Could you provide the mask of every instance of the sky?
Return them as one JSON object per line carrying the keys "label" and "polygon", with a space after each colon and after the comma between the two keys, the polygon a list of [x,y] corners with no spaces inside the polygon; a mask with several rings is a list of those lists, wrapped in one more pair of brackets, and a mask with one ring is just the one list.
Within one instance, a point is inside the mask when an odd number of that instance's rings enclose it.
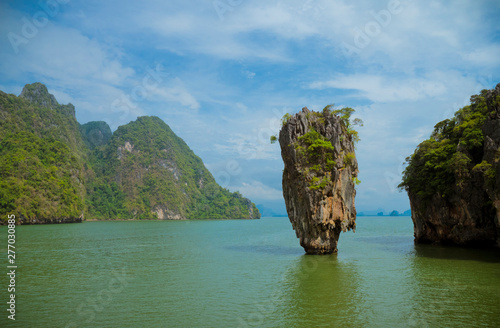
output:
{"label": "sky", "polygon": [[469,103],[469,97],[483,89],[492,89],[500,80],[500,1],[496,1],[328,0],[281,1],[269,0],[157,0],[135,1],[68,0],[12,1],[0,0],[0,90],[18,95],[26,83],[43,82],[60,103],[74,103],[78,122],[106,121],[113,130],[143,115],[155,115],[164,120],[201,158],[220,184],[232,191],[239,191],[254,202],[277,214],[286,214],[281,185],[283,165],[278,144],[270,145],[269,137],[279,132],[281,117],[286,113],[295,113],[305,106],[316,111],[334,102],[335,108],[352,107],[357,111],[353,116],[364,120],[364,126],[358,128],[360,139],[356,152],[362,182],[357,188],[356,207],[359,212],[381,209],[404,211],[410,208],[407,194],[398,190],[405,159],[421,141],[428,138],[435,124]]}

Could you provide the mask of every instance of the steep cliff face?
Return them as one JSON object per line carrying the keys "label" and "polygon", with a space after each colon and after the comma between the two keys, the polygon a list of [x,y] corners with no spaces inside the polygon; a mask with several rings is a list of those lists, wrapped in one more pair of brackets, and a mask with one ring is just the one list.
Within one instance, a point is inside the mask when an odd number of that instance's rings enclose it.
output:
{"label": "steep cliff face", "polygon": [[496,229],[496,246],[500,248],[500,98],[500,84],[497,84],[496,89],[487,91],[485,95],[487,106],[490,110],[490,112],[485,123],[482,128],[485,137],[484,142],[484,153],[483,160],[492,166],[488,168],[487,166],[479,170],[483,175],[483,182],[486,191],[493,206],[495,213],[491,213]]}
{"label": "steep cliff face", "polygon": [[430,139],[421,143],[413,155],[407,159],[409,164],[404,174],[401,186],[407,190],[410,201],[414,225],[415,243],[440,243],[466,246],[471,245],[500,245],[500,83],[494,90],[483,90],[480,95],[471,96],[471,105],[463,108],[456,113],[454,118],[438,123]]}
{"label": "steep cliff face", "polygon": [[355,155],[352,137],[348,132],[345,124],[342,119],[328,112],[318,113],[303,107],[302,111],[289,118],[284,124],[279,135],[282,157],[285,165],[283,173],[283,192],[289,218],[302,246],[308,254],[328,254],[337,251],[337,243],[341,231],[355,230],[356,209],[354,205],[355,193],[355,181],[357,181],[358,167]]}

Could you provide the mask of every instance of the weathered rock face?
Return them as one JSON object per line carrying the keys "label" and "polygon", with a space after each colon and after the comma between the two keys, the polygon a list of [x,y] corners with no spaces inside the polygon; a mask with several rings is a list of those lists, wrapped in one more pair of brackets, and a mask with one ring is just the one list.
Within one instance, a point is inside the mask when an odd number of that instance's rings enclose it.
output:
{"label": "weathered rock face", "polygon": [[340,118],[331,114],[322,114],[303,108],[302,111],[289,118],[280,131],[279,140],[283,160],[285,165],[283,173],[283,192],[289,218],[302,246],[308,254],[329,254],[337,251],[337,243],[341,231],[355,230],[356,211],[354,206],[355,192],[355,182],[358,172],[358,167],[354,152],[352,137],[348,134],[345,126]]}
{"label": "weathered rock face", "polygon": [[26,99],[32,103],[48,108],[55,108],[59,105],[56,99],[53,95],[49,93],[47,87],[43,84],[38,82],[31,84],[26,84],[19,96]]}
{"label": "weathered rock face", "polygon": [[462,195],[457,187],[457,193],[449,199],[445,199],[438,195],[435,195],[430,202],[423,203],[416,195],[409,195],[412,212],[412,218],[414,225],[414,234],[416,243],[431,243],[454,244],[463,246],[474,245],[492,245],[497,238],[498,232],[492,217],[493,212],[486,202],[488,198],[484,191],[480,189],[478,185],[474,186],[471,182],[469,190],[463,190]]}
{"label": "weathered rock face", "polygon": [[[435,243],[452,244],[464,246],[500,246],[500,100],[500,83],[495,89],[486,91],[481,94],[485,101],[481,100],[478,106],[486,105],[484,112],[487,113],[484,123],[481,128],[484,139],[482,149],[473,155],[458,143],[457,147],[457,153],[461,152],[471,159],[465,170],[459,173],[455,172],[455,181],[452,186],[450,194],[443,198],[438,192],[429,199],[425,199],[418,195],[418,191],[407,188],[411,206],[415,239],[415,243]],[[464,140],[466,136],[462,136],[460,140]]]}
{"label": "weathered rock face", "polygon": [[54,95],[50,94],[46,86],[39,82],[34,83],[25,85],[19,97],[26,99],[30,102],[39,106],[48,108],[53,109],[57,109],[60,113],[74,117],[75,117],[75,107],[70,103],[66,105],[62,105],[58,103]]}

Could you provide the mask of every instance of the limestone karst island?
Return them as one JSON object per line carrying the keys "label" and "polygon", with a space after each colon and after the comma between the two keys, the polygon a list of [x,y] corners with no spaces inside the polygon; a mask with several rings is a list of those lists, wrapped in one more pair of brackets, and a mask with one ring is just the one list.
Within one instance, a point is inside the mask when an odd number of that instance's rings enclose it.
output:
{"label": "limestone karst island", "polygon": [[[357,181],[358,167],[355,155],[354,142],[357,136],[357,132],[351,129],[349,120],[352,109],[346,108],[332,113],[329,105],[321,112],[311,111],[307,108],[292,116],[285,116],[279,136],[282,157],[284,162],[283,181],[283,193],[289,218],[302,246],[308,254],[329,254],[337,251],[337,245],[340,233],[349,230],[355,230],[356,211],[355,206],[355,185]],[[342,113],[342,117],[335,115]]]}
{"label": "limestone karst island", "polygon": [[413,155],[407,158],[408,165],[405,169],[400,187],[407,191],[410,201],[415,232],[415,241],[419,243],[438,243],[468,246],[500,246],[500,83],[493,90],[483,90],[480,94],[471,96],[470,104],[458,110],[452,118],[446,119],[436,124],[430,138],[419,144]]}

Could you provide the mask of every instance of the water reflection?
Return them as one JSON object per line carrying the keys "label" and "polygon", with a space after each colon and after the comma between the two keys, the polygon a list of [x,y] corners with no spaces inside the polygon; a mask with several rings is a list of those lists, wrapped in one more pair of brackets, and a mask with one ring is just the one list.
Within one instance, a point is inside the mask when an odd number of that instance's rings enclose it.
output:
{"label": "water reflection", "polygon": [[280,305],[277,309],[276,317],[279,313],[284,320],[280,326],[293,327],[361,327],[365,325],[366,321],[363,315],[362,298],[359,288],[358,274],[353,264],[337,260],[337,255],[317,256],[302,255],[296,260],[285,274],[282,287],[285,292],[282,295]]}
{"label": "water reflection", "polygon": [[233,245],[227,246],[222,248],[232,251],[236,251],[246,253],[250,253],[276,255],[298,255],[303,253],[302,248],[296,247],[289,247],[273,245]]}
{"label": "water reflection", "polygon": [[[89,223],[79,225],[18,227],[19,253],[22,264],[18,294],[21,326],[61,327],[74,320],[86,320],[89,316],[81,316],[77,310],[81,304],[85,305],[81,312],[94,311],[89,302],[98,299],[101,291],[109,290],[109,281],[124,267],[134,279],[122,292],[114,296],[87,326],[98,327],[298,327],[398,327],[486,326],[500,327],[500,265],[495,254],[474,250],[413,245],[413,229],[411,220],[359,218],[357,233],[348,233],[341,236],[338,255],[322,256],[305,256],[286,220],[199,222]],[[0,241],[6,246],[6,233],[0,235]],[[6,285],[6,277],[0,277],[0,285]],[[6,316],[0,318],[0,327],[6,321]]]}
{"label": "water reflection", "polygon": [[451,246],[431,245],[415,245],[415,249],[417,256],[431,258],[447,260],[454,260],[477,261],[495,263],[500,263],[500,249],[496,248],[467,248]]}
{"label": "water reflection", "polygon": [[413,308],[409,323],[411,327],[427,327],[448,326],[452,327],[465,326],[483,326],[500,327],[500,312],[497,307],[500,302],[500,271],[499,260],[497,251],[481,249],[470,249],[429,245],[415,245],[416,255],[413,262],[413,278],[416,291],[412,300]]}

